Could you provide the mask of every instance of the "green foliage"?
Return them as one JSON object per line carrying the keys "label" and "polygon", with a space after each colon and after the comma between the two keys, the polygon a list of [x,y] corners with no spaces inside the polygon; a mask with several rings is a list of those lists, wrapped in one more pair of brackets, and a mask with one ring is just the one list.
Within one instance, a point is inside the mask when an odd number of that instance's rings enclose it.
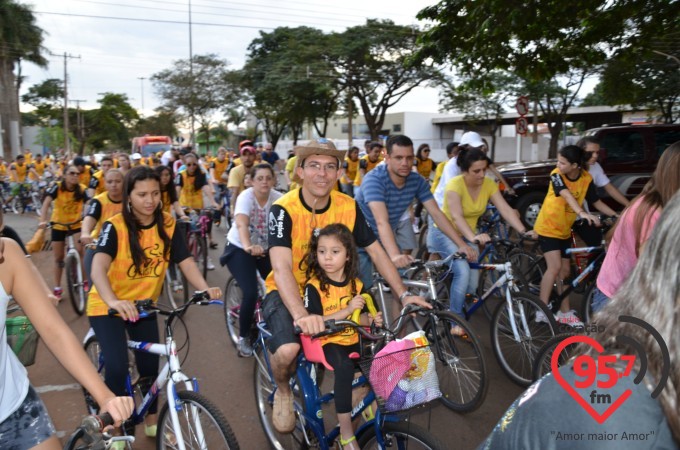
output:
{"label": "green foliage", "polygon": [[162,136],[176,136],[179,134],[176,126],[178,119],[175,113],[171,111],[156,110],[157,114],[144,118],[140,118],[135,127],[134,135],[138,136],[142,136],[146,134]]}
{"label": "green foliage", "polygon": [[176,111],[178,115],[185,119],[195,117],[199,123],[204,123],[221,108],[234,104],[239,94],[238,90],[233,81],[233,76],[227,68],[230,63],[214,54],[194,55],[192,60],[186,59],[175,61],[173,67],[154,74],[151,79],[157,95],[161,98],[165,110]]}
{"label": "green foliage", "polygon": [[59,79],[47,79],[41,83],[31,86],[26,94],[21,97],[22,102],[29,104],[35,108],[34,114],[40,119],[44,125],[48,124],[49,120],[59,118],[63,112],[63,101],[64,97],[63,80]]}
{"label": "green foliage", "polygon": [[134,128],[139,118],[136,109],[129,104],[127,95],[107,92],[97,101],[100,105],[99,109],[80,111],[84,116],[85,128],[84,132],[85,140],[83,144],[97,150],[109,147],[130,148],[131,144],[131,132]]}
{"label": "green foliage", "polygon": [[414,88],[427,83],[436,83],[442,80],[442,74],[430,65],[412,62],[416,45],[420,32],[412,27],[397,25],[389,20],[368,19],[366,24],[349,28],[345,32],[332,35],[333,58],[343,87],[349,91],[353,97],[357,99],[371,133],[372,139],[376,139],[383,125],[386,112]]}
{"label": "green foliage", "polygon": [[604,95],[602,83],[600,81],[595,87],[592,92],[585,96],[583,100],[579,105],[585,107],[591,106],[595,106],[610,105],[610,104]]}

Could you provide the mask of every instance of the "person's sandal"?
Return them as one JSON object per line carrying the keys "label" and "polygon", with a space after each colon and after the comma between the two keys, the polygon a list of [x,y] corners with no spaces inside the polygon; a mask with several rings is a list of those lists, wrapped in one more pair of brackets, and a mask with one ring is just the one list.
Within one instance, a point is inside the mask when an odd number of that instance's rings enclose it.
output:
{"label": "person's sandal", "polygon": [[467,334],[463,328],[459,326],[456,325],[451,328],[450,333],[454,336],[466,340],[469,338]]}
{"label": "person's sandal", "polygon": [[356,441],[356,436],[352,436],[350,439],[344,440],[340,435],[339,443],[340,441],[341,450],[354,450],[355,448],[359,449],[358,444],[355,445]]}

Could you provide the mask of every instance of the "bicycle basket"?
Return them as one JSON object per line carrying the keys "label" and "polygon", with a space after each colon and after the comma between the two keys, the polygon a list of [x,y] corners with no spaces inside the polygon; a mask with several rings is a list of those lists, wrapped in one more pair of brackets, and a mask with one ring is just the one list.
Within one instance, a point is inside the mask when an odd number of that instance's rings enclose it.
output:
{"label": "bicycle basket", "polygon": [[436,372],[434,355],[423,332],[419,331],[411,334],[403,339],[391,342],[374,357],[362,359],[359,363],[360,369],[369,382],[376,395],[381,413],[392,413],[406,410],[423,405],[442,396]]}

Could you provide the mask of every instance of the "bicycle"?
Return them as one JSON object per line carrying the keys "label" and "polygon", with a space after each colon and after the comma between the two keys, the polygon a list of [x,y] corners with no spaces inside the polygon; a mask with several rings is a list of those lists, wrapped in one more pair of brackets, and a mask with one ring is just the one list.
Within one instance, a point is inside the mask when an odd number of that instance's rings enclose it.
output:
{"label": "bicycle", "polygon": [[[219,192],[216,197],[216,201],[220,207],[220,218],[224,217],[225,221],[226,229],[229,230],[232,224],[231,222],[230,207],[230,197],[231,195],[229,190],[225,184],[218,184],[217,188]],[[216,221],[216,225],[220,224],[221,220]]]}
{"label": "bicycle", "polygon": [[[558,345],[564,340],[578,334],[575,332],[558,334],[544,344],[537,354],[533,364],[532,375],[533,381],[536,381],[552,371],[552,360],[554,352]],[[557,365],[560,367],[568,363],[571,358],[574,354],[579,343],[571,343],[565,347],[559,355]]]}
{"label": "bicycle", "polygon": [[[256,344],[254,373],[256,400],[260,419],[271,446],[278,450],[294,448],[316,448],[326,450],[332,447],[341,434],[337,425],[327,433],[324,424],[322,407],[330,403],[334,397],[334,392],[321,393],[320,370],[323,364],[309,361],[302,351],[296,359],[296,371],[290,382],[295,398],[294,406],[297,419],[294,431],[289,434],[278,434],[271,421],[271,414],[276,384],[273,377],[269,354],[266,342],[271,335],[268,331],[264,322],[259,322],[258,327],[259,332]],[[407,421],[400,414],[388,412],[379,406],[371,418],[367,410],[378,399],[365,375],[361,375],[352,382],[353,389],[365,386],[369,388],[368,393],[357,403],[351,414],[353,420],[363,417],[365,422],[360,425],[356,432],[357,442],[362,449],[408,448],[413,449],[442,449],[446,448],[442,442],[423,428]],[[354,327],[362,337],[375,341],[383,339],[392,333],[387,330],[379,335],[372,334],[352,321],[328,321],[327,325],[331,333],[343,332],[346,327]]]}
{"label": "bicycle", "polygon": [[[174,309],[182,304],[186,304],[189,299],[189,285],[188,281],[177,264],[170,261],[167,268],[163,286],[158,302],[166,307]],[[188,229],[188,223],[183,221],[177,221],[176,226]],[[181,303],[178,303],[175,295],[180,293]],[[182,231],[186,234],[188,231]]]}
{"label": "bicycle", "polygon": [[[224,416],[214,404],[198,392],[198,382],[196,378],[190,378],[181,371],[181,364],[173,334],[173,322],[182,316],[191,305],[221,304],[221,301],[210,301],[206,291],[194,293],[189,302],[176,309],[167,310],[160,308],[151,300],[135,301],[141,319],[154,314],[165,315],[165,343],[151,343],[128,340],[127,347],[138,352],[152,353],[165,357],[166,361],[157,378],[152,383],[143,383],[149,380],[138,380],[134,384],[132,378],[128,375],[127,386],[128,394],[134,398],[136,403],[143,390],[141,384],[148,384],[148,390],[134,410],[132,417],[126,421],[123,427],[127,434],[134,435],[134,426],[143,422],[145,416],[150,406],[157,398],[160,392],[165,388],[167,401],[161,408],[158,419],[157,448],[190,448],[239,449],[238,443],[233,432]],[[98,341],[91,328],[84,340],[84,349],[101,375],[105,369],[105,362],[101,353]],[[84,391],[86,405],[90,414],[97,414],[98,406],[89,393]],[[109,310],[109,315],[116,315],[116,310]]]}
{"label": "bicycle", "polygon": [[[223,296],[225,321],[230,340],[237,349],[240,335],[240,324],[239,320],[240,314],[240,309],[243,298],[243,294],[236,279],[232,276],[227,282]],[[256,324],[264,320],[261,308],[261,303],[264,298],[266,291],[265,282],[257,271],[258,297],[255,310],[253,326],[251,332],[251,342],[253,342],[257,336],[257,329]]]}
{"label": "bicycle", "polygon": [[89,449],[96,450],[105,450],[111,448],[113,443],[121,441],[129,443],[131,445],[134,441],[134,437],[130,436],[112,436],[104,432],[104,428],[113,425],[113,420],[110,414],[105,413],[100,416],[96,415],[86,416],[69,438],[63,448],[63,450],[85,450]]}
{"label": "bicycle", "polygon": [[184,208],[188,213],[190,219],[187,231],[187,246],[191,254],[194,258],[204,278],[207,278],[208,266],[208,228],[209,224],[212,220],[213,209],[201,209],[197,214],[195,210]]}
{"label": "bicycle", "polygon": [[16,214],[23,214],[28,211],[32,211],[38,213],[40,212],[42,205],[37,186],[34,188],[34,183],[28,182],[20,183],[19,182],[17,194],[13,198],[11,202],[11,210]]}
{"label": "bicycle", "polygon": [[[413,288],[417,294],[426,298],[434,307],[430,310],[423,310],[418,314],[424,319],[419,321],[414,319],[409,321],[415,330],[423,330],[431,345],[435,360],[440,389],[442,393],[441,402],[449,409],[460,412],[474,411],[484,402],[488,388],[488,375],[481,343],[467,322],[460,317],[448,311],[448,295],[445,304],[441,302],[432,271],[448,264],[454,256],[452,255],[445,259],[427,262],[417,261],[412,264],[412,269],[424,271],[425,278],[420,280],[404,279],[403,283],[408,288]],[[383,287],[387,284],[377,272],[374,276],[375,294],[384,315],[384,320],[387,328],[392,329]],[[453,336],[449,331],[457,325],[464,330],[465,337]]]}
{"label": "bicycle", "polygon": [[[85,288],[85,280],[83,274],[83,265],[81,256],[75,245],[73,229],[73,225],[81,226],[82,221],[78,220],[70,223],[50,222],[49,228],[55,225],[63,226],[67,228],[66,245],[66,251],[64,261],[64,269],[66,276],[66,281],[67,289],[71,303],[77,315],[82,316],[85,312],[87,296]],[[44,246],[49,247],[47,243]]]}

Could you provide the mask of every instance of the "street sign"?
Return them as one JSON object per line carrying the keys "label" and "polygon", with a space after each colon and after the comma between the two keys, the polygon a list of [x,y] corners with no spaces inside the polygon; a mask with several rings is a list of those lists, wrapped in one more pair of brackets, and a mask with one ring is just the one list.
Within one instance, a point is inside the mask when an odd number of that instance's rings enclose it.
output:
{"label": "street sign", "polygon": [[528,122],[526,118],[525,117],[521,117],[516,119],[516,130],[517,134],[522,135],[526,135],[528,131]]}
{"label": "street sign", "polygon": [[517,111],[520,116],[525,116],[529,111],[529,101],[528,97],[524,96],[520,96],[517,100],[516,104],[515,106]]}

